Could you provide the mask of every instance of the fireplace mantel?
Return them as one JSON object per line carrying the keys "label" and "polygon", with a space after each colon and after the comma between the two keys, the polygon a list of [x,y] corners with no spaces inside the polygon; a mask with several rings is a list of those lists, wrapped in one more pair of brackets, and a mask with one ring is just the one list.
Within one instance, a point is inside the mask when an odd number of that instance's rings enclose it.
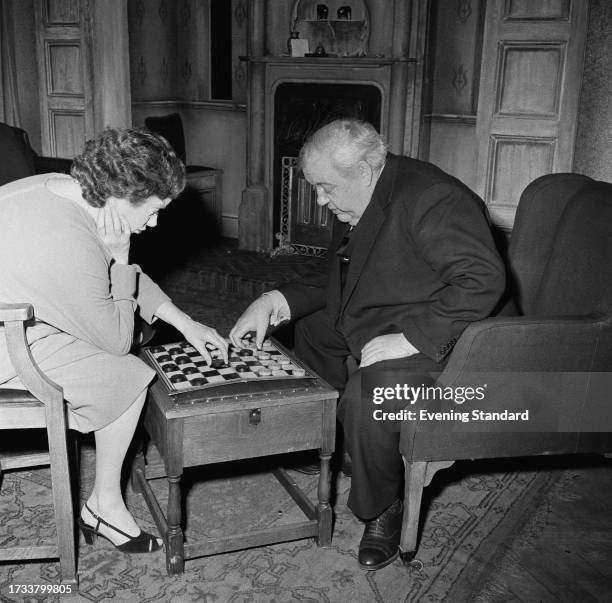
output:
{"label": "fireplace mantel", "polygon": [[265,41],[260,33],[265,30],[265,3],[252,0],[250,7],[250,55],[242,58],[248,65],[247,141],[247,186],[243,192],[239,213],[239,241],[241,248],[262,251],[270,251],[274,244],[273,204],[274,200],[274,99],[276,90],[282,83],[345,84],[369,84],[377,87],[381,94],[381,132],[387,140],[390,150],[395,153],[413,155],[417,154],[423,56],[422,41],[417,34],[425,19],[427,0],[394,0],[393,56],[337,57],[306,57],[272,56],[265,54]]}
{"label": "fireplace mantel", "polygon": [[241,60],[256,63],[287,65],[298,67],[306,65],[313,65],[318,67],[325,66],[340,66],[344,68],[361,67],[376,67],[401,62],[417,62],[414,58],[357,57],[353,58],[349,57],[301,57],[279,56],[255,56],[251,57],[240,57]]}

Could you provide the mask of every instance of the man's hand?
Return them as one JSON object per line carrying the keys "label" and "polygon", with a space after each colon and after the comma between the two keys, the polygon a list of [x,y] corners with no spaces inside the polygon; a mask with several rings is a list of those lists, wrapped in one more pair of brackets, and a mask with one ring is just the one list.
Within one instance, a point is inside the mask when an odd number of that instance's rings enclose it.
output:
{"label": "man's hand", "polygon": [[209,343],[213,345],[220,351],[225,363],[228,364],[228,342],[214,329],[192,320],[189,320],[182,324],[180,329],[186,340],[193,345],[196,349],[204,358],[209,365],[211,361],[211,355],[205,344]]}
{"label": "man's hand", "polygon": [[121,264],[128,264],[130,245],[131,230],[128,223],[109,202],[99,210],[96,222],[98,233],[101,239],[111,253],[116,263]]}
{"label": "man's hand", "polygon": [[244,347],[242,340],[249,332],[255,332],[255,342],[258,349],[262,346],[265,335],[269,325],[271,317],[276,311],[275,304],[270,296],[262,295],[249,305],[249,306],[240,317],[230,332],[229,337],[232,344],[237,347]]}
{"label": "man's hand", "polygon": [[410,356],[419,352],[405,337],[402,333],[394,333],[375,337],[364,346],[361,351],[361,358],[360,369],[380,361],[406,357]]}

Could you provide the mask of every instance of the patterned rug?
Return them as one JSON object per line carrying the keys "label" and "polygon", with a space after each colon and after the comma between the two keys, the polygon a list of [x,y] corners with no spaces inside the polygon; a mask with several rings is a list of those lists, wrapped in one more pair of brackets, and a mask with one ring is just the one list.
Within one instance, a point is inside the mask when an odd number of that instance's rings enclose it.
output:
{"label": "patterned rug", "polygon": [[[89,547],[80,539],[79,557],[80,593],[73,601],[151,602],[155,601],[252,602],[364,602],[469,601],[473,598],[448,598],[450,593],[464,591],[461,585],[478,570],[482,560],[492,557],[500,541],[514,538],[518,527],[525,524],[563,473],[562,469],[514,471],[517,466],[507,462],[464,462],[438,474],[426,492],[418,563],[404,568],[398,561],[378,572],[361,572],[356,565],[356,551],[363,527],[345,505],[350,479],[338,477],[333,540],[330,548],[319,548],[309,539],[186,561],[185,573],[178,577],[167,577],[163,553],[131,556],[120,554],[104,539]],[[254,464],[216,465],[206,477],[200,469],[186,473],[185,488],[187,515],[186,537],[217,536],[236,530],[256,529],[299,518],[300,512],[274,479]],[[55,536],[48,469],[4,474],[0,496],[0,545],[48,542]],[[31,562],[12,565],[0,564],[0,600],[4,602],[23,601],[24,596],[10,594],[10,584],[58,584],[57,562]],[[144,529],[155,529],[142,497],[128,490],[129,507]],[[81,497],[86,496],[92,481],[93,452],[86,450],[82,460]],[[316,494],[316,478],[290,472],[314,501]],[[163,479],[152,482],[164,507],[166,487]],[[46,601],[50,598],[30,595],[27,601]]]}

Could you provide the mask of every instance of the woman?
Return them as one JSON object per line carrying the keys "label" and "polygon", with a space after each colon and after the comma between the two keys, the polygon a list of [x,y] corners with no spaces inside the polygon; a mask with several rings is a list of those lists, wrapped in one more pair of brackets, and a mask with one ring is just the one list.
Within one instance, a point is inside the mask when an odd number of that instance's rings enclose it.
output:
{"label": "woman", "polygon": [[[0,302],[32,302],[37,321],[26,330],[34,358],[48,377],[64,388],[70,427],[83,432],[94,431],[96,447],[96,475],[93,489],[81,512],[79,522],[88,543],[100,534],[124,552],[148,552],[157,550],[162,542],[141,530],[124,504],[120,488],[121,468],[144,403],[148,385],[155,372],[128,350],[132,347],[136,312],[149,324],[158,318],[176,327],[205,358],[211,359],[205,343],[214,344],[227,360],[227,344],[216,331],[187,317],[136,265],[129,263],[130,235],[156,225],[158,212],[180,193],[185,184],[185,168],[164,139],[147,131],[110,129],[86,144],[84,152],[74,159],[71,175],[45,174],[19,180],[0,187]],[[8,358],[4,336],[0,328],[0,387],[21,387]]]}

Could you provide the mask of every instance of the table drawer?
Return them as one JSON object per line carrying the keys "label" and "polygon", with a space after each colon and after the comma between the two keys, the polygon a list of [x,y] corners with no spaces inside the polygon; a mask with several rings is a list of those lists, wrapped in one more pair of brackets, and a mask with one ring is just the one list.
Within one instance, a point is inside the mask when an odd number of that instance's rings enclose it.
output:
{"label": "table drawer", "polygon": [[184,466],[189,466],[312,449],[321,447],[322,437],[323,401],[316,401],[277,405],[258,408],[255,402],[252,408],[232,410],[193,417],[186,417],[184,421],[183,444]]}

